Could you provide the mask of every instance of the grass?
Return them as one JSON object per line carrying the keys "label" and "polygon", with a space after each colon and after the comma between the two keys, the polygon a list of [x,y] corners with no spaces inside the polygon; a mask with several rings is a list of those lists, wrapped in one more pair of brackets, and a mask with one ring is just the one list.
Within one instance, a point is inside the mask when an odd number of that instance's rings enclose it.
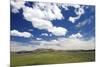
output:
{"label": "grass", "polygon": [[34,65],[50,64],[58,64],[61,63],[59,64],[64,63],[69,63],[84,62],[90,62],[95,61],[95,51],[80,51],[72,52],[74,51],[64,52],[58,52],[54,51],[56,52],[50,51],[52,52],[44,52],[30,53],[23,53],[19,54],[15,53],[11,53],[11,67],[21,66]]}

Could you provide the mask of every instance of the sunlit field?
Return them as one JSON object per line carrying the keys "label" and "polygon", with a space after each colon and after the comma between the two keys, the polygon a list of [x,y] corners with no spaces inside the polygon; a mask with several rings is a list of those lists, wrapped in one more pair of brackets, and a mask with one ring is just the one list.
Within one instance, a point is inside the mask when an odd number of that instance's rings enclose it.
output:
{"label": "sunlit field", "polygon": [[23,52],[16,52],[18,53],[11,52],[11,67],[21,66],[34,65],[50,64],[69,63],[84,62],[91,62],[95,61],[95,51],[94,50],[82,51],[60,51],[46,50],[41,51],[39,50],[35,50],[37,51]]}

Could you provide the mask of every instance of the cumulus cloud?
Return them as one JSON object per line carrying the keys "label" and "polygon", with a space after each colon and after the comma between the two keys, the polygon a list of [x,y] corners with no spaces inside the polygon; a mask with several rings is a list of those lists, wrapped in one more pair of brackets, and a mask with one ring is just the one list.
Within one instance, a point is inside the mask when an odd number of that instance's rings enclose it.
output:
{"label": "cumulus cloud", "polygon": [[48,30],[52,28],[53,26],[51,22],[47,20],[40,19],[36,18],[33,18],[32,21],[32,25],[36,28],[40,29],[44,29]]}
{"label": "cumulus cloud", "polygon": [[33,5],[33,11],[36,7],[37,8],[43,13],[44,17],[42,18],[49,20],[62,19],[64,18],[59,7],[58,7],[56,3],[35,3],[35,5]]}
{"label": "cumulus cloud", "polygon": [[73,6],[75,9],[74,13],[75,12],[77,16],[74,17],[72,16],[69,17],[69,21],[73,22],[71,23],[75,23],[75,21],[81,17],[82,14],[83,16],[84,12],[85,14],[84,7],[79,5],[80,6],[76,5],[78,6]]}
{"label": "cumulus cloud", "polygon": [[28,32],[20,32],[17,30],[11,30],[11,36],[15,36],[27,38],[32,37],[32,34]]}
{"label": "cumulus cloud", "polygon": [[76,19],[79,19],[81,17],[79,16],[75,17],[71,17],[70,15],[69,20],[70,21],[73,23],[75,23]]}
{"label": "cumulus cloud", "polygon": [[67,31],[68,30],[62,27],[54,27],[49,30],[49,31],[53,33],[54,35],[59,36],[65,35]]}
{"label": "cumulus cloud", "polygon": [[47,31],[52,33],[53,34],[57,36],[62,36],[66,34],[67,33],[67,29],[63,28],[64,27],[59,27],[53,26],[51,22],[50,21],[41,19],[33,18],[32,20],[32,24],[34,27],[42,30],[43,29],[47,30]]}
{"label": "cumulus cloud", "polygon": [[[66,33],[67,29],[62,27],[57,27],[53,25],[51,21],[54,20],[58,19],[59,20],[60,20],[64,18],[61,12],[61,10],[57,4],[55,3],[41,3],[37,2],[32,5],[34,7],[30,7],[23,5],[25,4],[25,0],[23,3],[23,0],[19,1],[13,0],[11,2],[12,8],[13,6],[12,10],[14,13],[18,13],[18,10],[21,9],[23,10],[23,15],[25,20],[26,18],[26,20],[31,22],[33,26],[33,27],[37,28],[41,30],[43,29],[48,31],[49,32],[50,32],[55,35],[58,36],[64,36]],[[61,29],[61,33],[60,31]]]}
{"label": "cumulus cloud", "polygon": [[19,12],[19,9],[23,8],[25,3],[25,1],[21,0],[11,0],[12,12],[17,13]]}
{"label": "cumulus cloud", "polygon": [[70,9],[67,7],[74,7],[76,9],[74,11],[77,16],[73,17],[74,16],[70,16],[68,20],[72,22],[72,23],[76,23],[74,22],[82,16],[80,15],[83,15],[85,13],[83,4],[82,6],[77,4],[70,4],[62,3],[64,4],[59,4],[57,5],[65,9],[66,11]]}
{"label": "cumulus cloud", "polygon": [[33,17],[41,18],[49,20],[62,19],[64,18],[59,7],[58,8],[57,4],[51,3],[37,3],[33,4],[33,8],[30,8],[24,5],[25,3],[25,1],[23,0],[11,0],[11,5],[13,8],[14,9],[21,9],[22,8],[23,9],[25,13],[30,13],[32,18]]}
{"label": "cumulus cloud", "polygon": [[59,27],[53,26],[52,22],[50,20],[58,19],[62,19],[63,17],[61,13],[60,8],[55,4],[48,3],[48,5],[45,3],[35,3],[35,5],[33,5],[33,8],[27,7],[24,8],[23,10],[24,10],[23,14],[25,19],[32,22],[32,25],[36,28],[40,29],[44,29],[48,31],[49,32],[53,33],[54,35],[59,36],[65,35],[67,30],[65,28],[61,27]]}
{"label": "cumulus cloud", "polygon": [[79,38],[83,37],[82,34],[78,33],[77,34],[73,34],[68,37],[70,38]]}
{"label": "cumulus cloud", "polygon": [[70,10],[69,9],[67,4],[60,4],[60,6],[66,10]]}
{"label": "cumulus cloud", "polygon": [[52,3],[41,3],[43,4],[45,5],[43,6],[39,6],[42,4],[40,3],[35,3],[37,4],[33,5],[33,8],[25,6],[23,9],[24,10],[23,14],[27,16],[28,14],[28,17],[33,18],[35,17],[36,18],[48,20],[62,19],[63,19],[63,16],[60,9],[56,4],[52,5],[50,4]]}

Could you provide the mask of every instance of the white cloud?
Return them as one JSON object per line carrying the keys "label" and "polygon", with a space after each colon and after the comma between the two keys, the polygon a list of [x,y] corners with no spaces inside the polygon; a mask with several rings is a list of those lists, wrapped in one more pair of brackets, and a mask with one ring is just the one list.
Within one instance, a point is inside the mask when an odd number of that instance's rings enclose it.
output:
{"label": "white cloud", "polygon": [[75,13],[80,16],[81,15],[85,13],[84,8],[85,7],[82,6],[78,7],[76,10],[75,8]]}
{"label": "white cloud", "polygon": [[65,9],[65,10],[69,10],[68,6],[69,7],[74,7],[76,9],[74,11],[77,16],[73,17],[74,16],[70,16],[68,20],[72,22],[72,23],[76,23],[74,22],[81,17],[81,15],[85,13],[84,8],[85,7],[77,4],[69,4],[63,3],[65,4],[58,4],[58,6],[59,6]]}
{"label": "white cloud", "polygon": [[58,6],[59,6],[65,9],[65,10],[69,10],[68,6],[69,7],[80,8],[80,5],[76,4],[69,4],[63,3],[59,3]]}
{"label": "white cloud", "polygon": [[52,28],[53,26],[51,22],[47,20],[46,20],[35,18],[32,19],[32,24],[35,28],[48,30]]}
{"label": "white cloud", "polygon": [[62,36],[66,34],[67,31],[68,30],[62,27],[54,27],[48,31],[52,32],[54,35],[58,36]]}
{"label": "white cloud", "polygon": [[46,33],[43,33],[40,35],[45,36],[50,36]]}
{"label": "white cloud", "polygon": [[67,33],[67,29],[66,29],[62,27],[57,27],[53,26],[51,22],[50,21],[41,19],[33,18],[32,20],[32,24],[35,28],[42,29],[48,30],[47,31],[52,33],[53,34],[57,36],[62,36],[66,34]]}
{"label": "white cloud", "polygon": [[[20,0],[16,1],[12,0],[11,3],[11,4],[13,7],[12,11],[16,13],[18,13],[18,9],[21,9],[22,7],[23,11],[23,15],[26,20],[32,22],[33,27],[40,29],[42,29],[47,30],[47,31],[52,33],[54,35],[58,36],[62,36],[66,34],[67,31],[68,30],[62,27],[59,27],[53,26],[52,22],[51,21],[51,20],[62,19],[64,18],[62,14],[58,4],[52,3],[53,4],[49,3],[37,3],[33,4],[33,8],[25,6],[24,4],[25,2],[23,0],[19,1]],[[79,5],[75,5],[65,4],[60,4],[60,6],[66,10],[68,10],[68,6],[71,6],[75,8],[75,12],[77,16],[75,17],[71,17],[70,15],[69,20],[70,21],[72,21],[70,22],[75,23],[76,20],[79,19],[82,14],[84,14],[84,7]]]}
{"label": "white cloud", "polygon": [[79,33],[75,34],[71,34],[73,35],[69,36],[69,38],[79,38],[83,37],[83,35]]}
{"label": "white cloud", "polygon": [[42,18],[49,20],[62,19],[63,19],[63,16],[60,9],[57,5],[56,3],[35,3],[35,5],[33,5],[33,11],[36,7],[37,8],[43,13],[44,17]]}
{"label": "white cloud", "polygon": [[65,9],[65,10],[69,10],[68,5],[66,4],[61,4],[61,7]]}
{"label": "white cloud", "polygon": [[[28,17],[30,17],[30,18],[38,18],[38,19],[44,19],[44,20],[55,20],[55,19],[63,19],[64,18],[59,7],[56,4],[51,4],[51,3],[36,3],[33,5],[33,8],[25,6],[25,7],[23,7],[23,13],[25,18],[26,18],[27,20],[29,19],[30,20]],[[27,19],[28,18],[28,19]]]}
{"label": "white cloud", "polygon": [[28,32],[20,32],[17,30],[11,30],[11,36],[15,36],[28,38],[33,36],[32,35],[32,34]]}
{"label": "white cloud", "polygon": [[23,0],[11,0],[12,12],[17,13],[19,12],[19,9],[23,8],[25,3]]}
{"label": "white cloud", "polygon": [[32,21],[33,18],[43,19],[44,18],[44,14],[39,8],[35,8],[27,7],[27,6],[23,8],[23,15],[26,20],[31,21]]}
{"label": "white cloud", "polygon": [[50,21],[52,20],[56,20],[56,19],[60,20],[64,18],[59,7],[56,3],[37,3],[33,4],[33,7],[32,8],[30,7],[25,6],[24,3],[26,2],[18,1],[14,1],[12,0],[11,5],[15,8],[11,9],[16,13],[19,12],[15,9],[21,9],[22,7],[23,11],[23,15],[26,20],[31,22],[33,26],[33,27],[37,28],[41,30],[43,29],[48,31],[49,32],[50,32],[55,35],[58,36],[64,36],[66,33],[67,29],[63,28],[64,27],[59,27],[53,26],[52,22]]}
{"label": "white cloud", "polygon": [[73,6],[75,9],[74,13],[75,12],[77,16],[75,17],[70,16],[69,19],[69,21],[73,22],[71,23],[76,23],[74,22],[82,16],[80,15],[83,15],[85,13],[84,8],[84,6],[76,5],[75,7],[73,4]]}
{"label": "white cloud", "polygon": [[44,29],[47,30],[47,31],[52,33],[57,36],[61,36],[66,34],[66,29],[62,27],[57,27],[53,26],[52,22],[50,20],[58,19],[62,19],[63,17],[60,10],[56,4],[51,5],[49,2],[48,5],[45,3],[35,3],[35,5],[33,5],[33,8],[27,7],[24,8],[23,10],[24,10],[23,14],[26,20],[31,21],[33,26],[36,28],[40,29]]}
{"label": "white cloud", "polygon": [[36,38],[36,40],[42,40],[42,38]]}
{"label": "white cloud", "polygon": [[75,23],[76,19],[80,18],[78,17],[80,16],[75,17],[71,17],[70,15],[69,20],[70,21],[73,23]]}

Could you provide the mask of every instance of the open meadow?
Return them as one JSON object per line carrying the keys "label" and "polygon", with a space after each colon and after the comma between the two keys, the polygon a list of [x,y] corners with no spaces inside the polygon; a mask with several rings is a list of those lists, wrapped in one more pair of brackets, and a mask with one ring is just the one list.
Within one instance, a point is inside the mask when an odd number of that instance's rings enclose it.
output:
{"label": "open meadow", "polygon": [[16,52],[11,52],[11,67],[22,66],[32,65],[36,65],[51,64],[57,64],[66,63],[70,63],[85,62],[91,62],[95,61],[95,51],[94,50],[90,50],[78,51],[60,51],[46,50],[40,51],[42,50],[35,50],[37,51],[23,52],[18,52],[14,53]]}

